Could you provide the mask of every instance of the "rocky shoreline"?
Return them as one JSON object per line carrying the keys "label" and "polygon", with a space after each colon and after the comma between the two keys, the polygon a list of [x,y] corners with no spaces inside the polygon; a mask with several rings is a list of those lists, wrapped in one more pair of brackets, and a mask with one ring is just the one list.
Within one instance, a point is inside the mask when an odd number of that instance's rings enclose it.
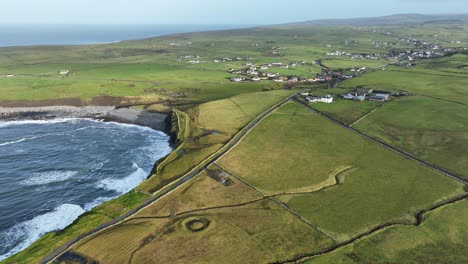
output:
{"label": "rocky shoreline", "polygon": [[149,127],[159,131],[168,132],[167,121],[168,115],[163,113],[148,112],[148,111],[138,109],[122,108],[118,108],[111,106],[87,106],[83,107],[67,106],[48,106],[44,107],[0,107],[0,121],[42,120],[61,118],[88,118],[97,119],[105,121],[110,121],[134,124]]}

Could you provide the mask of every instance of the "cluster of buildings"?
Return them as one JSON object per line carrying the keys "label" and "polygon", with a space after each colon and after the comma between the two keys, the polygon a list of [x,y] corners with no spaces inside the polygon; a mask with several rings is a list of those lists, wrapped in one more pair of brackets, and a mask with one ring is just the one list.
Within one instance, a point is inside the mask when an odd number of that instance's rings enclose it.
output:
{"label": "cluster of buildings", "polygon": [[174,42],[169,44],[169,46],[174,47],[178,47],[191,46],[192,44],[192,42],[188,41],[184,42]]}
{"label": "cluster of buildings", "polygon": [[300,77],[292,76],[285,77],[277,73],[272,73],[271,71],[267,71],[271,68],[286,68],[295,67],[299,64],[306,64],[303,60],[302,62],[293,62],[288,64],[278,63],[271,63],[265,64],[258,66],[250,62],[245,64],[246,68],[240,70],[228,69],[227,71],[233,74],[244,75],[231,78],[231,81],[236,82],[245,82],[243,81],[259,82],[263,80],[270,80],[276,82],[293,82],[293,83],[301,81]]}

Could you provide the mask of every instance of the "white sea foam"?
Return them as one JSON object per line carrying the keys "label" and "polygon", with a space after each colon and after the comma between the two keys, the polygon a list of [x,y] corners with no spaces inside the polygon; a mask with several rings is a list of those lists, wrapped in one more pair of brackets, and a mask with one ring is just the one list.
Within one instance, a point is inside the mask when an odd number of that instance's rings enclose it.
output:
{"label": "white sea foam", "polygon": [[4,244],[7,245],[13,242],[22,241],[5,254],[0,256],[0,261],[8,257],[21,251],[36,241],[43,235],[49,232],[63,229],[75,221],[79,216],[85,212],[80,206],[71,204],[64,204],[52,210],[54,211],[36,217],[31,220],[20,223],[1,234],[0,239],[0,244]]}
{"label": "white sea foam", "polygon": [[76,171],[47,171],[49,172],[37,173],[32,174],[32,177],[25,180],[21,182],[21,184],[30,186],[45,185],[51,183],[66,181],[74,176],[79,172]]}
{"label": "white sea foam", "polygon": [[137,164],[133,163],[133,167],[135,171],[126,177],[121,179],[109,178],[99,181],[98,187],[103,189],[117,192],[121,194],[127,193],[131,190],[136,187],[147,178],[147,173],[141,168]]}
{"label": "white sea foam", "polygon": [[14,141],[5,142],[0,144],[0,146],[4,146],[18,143],[22,142],[26,140],[27,140],[27,138],[24,138]]}
{"label": "white sea foam", "polygon": [[4,146],[9,145],[20,143],[26,141],[32,140],[43,137],[45,136],[37,136],[37,137],[21,138],[22,139],[6,142],[0,143],[0,146]]}
{"label": "white sea foam", "polygon": [[28,120],[14,121],[0,122],[0,128],[3,127],[13,126],[20,125],[41,124],[51,124],[69,122],[75,120],[79,120],[75,118],[57,118],[59,119],[41,120]]}

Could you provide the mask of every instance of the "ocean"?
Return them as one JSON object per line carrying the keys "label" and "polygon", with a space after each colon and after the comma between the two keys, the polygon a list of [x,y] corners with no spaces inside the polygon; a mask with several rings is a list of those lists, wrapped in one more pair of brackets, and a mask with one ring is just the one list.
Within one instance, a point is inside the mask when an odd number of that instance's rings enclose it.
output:
{"label": "ocean", "polygon": [[18,121],[0,122],[0,261],[9,256],[22,250],[48,232],[65,228],[85,212],[106,201],[126,193],[144,181],[152,169],[155,161],[170,153],[169,137],[164,133],[140,126],[87,119],[57,119],[45,121]]}
{"label": "ocean", "polygon": [[171,34],[217,30],[232,29],[246,27],[251,27],[246,25],[0,25],[0,47],[19,46],[46,45],[75,45],[94,44],[118,42],[119,41],[141,39]]}

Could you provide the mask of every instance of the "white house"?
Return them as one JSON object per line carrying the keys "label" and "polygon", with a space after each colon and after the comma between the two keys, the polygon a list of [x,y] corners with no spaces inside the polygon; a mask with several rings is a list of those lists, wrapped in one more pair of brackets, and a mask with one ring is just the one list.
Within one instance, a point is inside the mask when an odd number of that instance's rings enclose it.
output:
{"label": "white house", "polygon": [[69,73],[69,70],[60,70],[59,73],[61,75],[65,75]]}
{"label": "white house", "polygon": [[328,96],[325,96],[321,98],[320,97],[320,102],[327,103],[332,103],[333,101],[333,97],[330,95],[326,95]]}
{"label": "white house", "polygon": [[317,102],[328,103],[332,103],[333,101],[333,97],[330,95],[326,95],[328,96],[318,97],[313,97],[315,96],[310,97],[306,97],[306,100],[309,102],[315,103]]}
{"label": "white house", "polygon": [[235,77],[231,79],[231,81],[236,82],[240,82],[244,81],[244,79],[240,77]]}

